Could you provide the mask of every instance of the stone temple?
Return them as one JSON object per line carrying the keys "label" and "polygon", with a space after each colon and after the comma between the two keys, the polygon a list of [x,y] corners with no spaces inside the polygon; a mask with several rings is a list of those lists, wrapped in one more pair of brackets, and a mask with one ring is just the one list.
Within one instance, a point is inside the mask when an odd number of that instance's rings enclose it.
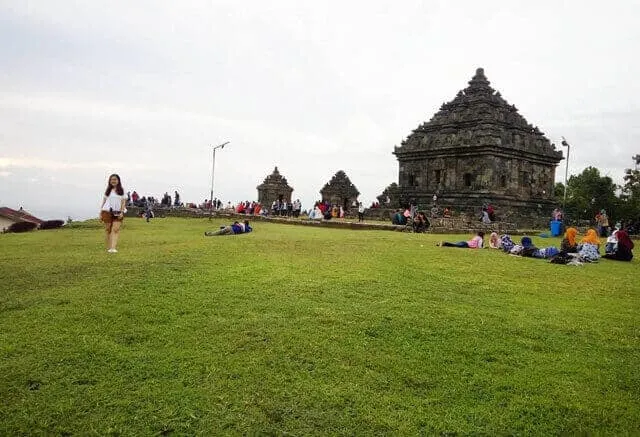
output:
{"label": "stone temple", "polygon": [[327,201],[333,205],[341,206],[347,211],[357,199],[360,193],[355,186],[350,180],[343,170],[339,170],[332,178],[320,191],[322,198],[322,202]]}
{"label": "stone temple", "polygon": [[285,202],[290,203],[292,194],[294,189],[288,185],[287,179],[279,173],[277,166],[276,166],[272,174],[268,175],[265,179],[263,183],[257,186],[258,196],[258,201],[261,205],[270,206],[275,201]]}
{"label": "stone temple", "polygon": [[502,96],[491,87],[482,68],[478,68],[468,87],[458,93],[452,101],[443,104],[438,112],[428,121],[417,127],[394,151],[399,163],[399,201],[404,203],[414,200],[421,206],[433,204],[433,196],[437,195],[438,205],[451,206],[460,210],[474,210],[490,202],[507,214],[538,213],[551,208],[555,181],[555,168],[563,158],[561,151],[557,151],[541,131],[527,122],[514,105],[510,105]]}

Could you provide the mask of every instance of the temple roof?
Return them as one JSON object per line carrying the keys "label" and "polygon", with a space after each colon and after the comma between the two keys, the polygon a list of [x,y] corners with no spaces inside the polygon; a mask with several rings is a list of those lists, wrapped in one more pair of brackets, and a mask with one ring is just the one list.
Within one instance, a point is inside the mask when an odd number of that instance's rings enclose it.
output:
{"label": "temple roof", "polygon": [[331,193],[339,192],[348,197],[357,197],[360,193],[355,186],[350,180],[346,174],[343,170],[339,170],[332,178],[319,192],[324,195]]}
{"label": "temple roof", "polygon": [[264,179],[263,183],[258,186],[257,189],[261,189],[270,186],[280,186],[284,187],[291,188],[288,184],[287,179],[281,175],[276,165],[273,172]]}
{"label": "temple roof", "polygon": [[562,155],[537,127],[532,125],[520,114],[515,106],[509,103],[497,92],[492,88],[482,68],[478,68],[474,76],[468,83],[468,87],[458,92],[455,98],[449,102],[443,103],[438,112],[428,121],[423,123],[412,132],[396,151],[401,154],[404,152],[422,150],[437,150],[478,146],[491,146],[503,149],[518,149],[524,152],[546,157],[554,161],[562,160]]}

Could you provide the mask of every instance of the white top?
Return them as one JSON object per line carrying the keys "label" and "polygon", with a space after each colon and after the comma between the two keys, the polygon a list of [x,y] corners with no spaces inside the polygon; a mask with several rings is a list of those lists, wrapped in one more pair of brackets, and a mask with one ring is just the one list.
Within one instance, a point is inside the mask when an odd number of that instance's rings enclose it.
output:
{"label": "white top", "polygon": [[364,205],[360,204],[362,205],[359,205],[358,211],[359,213],[363,213],[365,212],[365,208]]}
{"label": "white top", "polygon": [[102,207],[102,211],[110,211],[110,209],[114,211],[118,211],[125,212],[121,211],[122,207],[122,201],[125,200],[126,202],[126,195],[118,195],[115,189],[112,189],[109,195],[104,203]]}

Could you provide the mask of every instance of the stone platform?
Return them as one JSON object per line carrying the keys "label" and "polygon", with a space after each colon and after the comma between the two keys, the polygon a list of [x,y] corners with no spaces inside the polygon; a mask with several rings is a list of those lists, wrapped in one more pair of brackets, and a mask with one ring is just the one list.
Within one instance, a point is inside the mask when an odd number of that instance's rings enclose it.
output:
{"label": "stone platform", "polygon": [[[249,216],[225,211],[215,211],[212,216],[217,219],[225,218],[231,221],[249,220],[251,222],[260,222],[260,221],[292,225],[361,230],[378,230],[404,232],[412,232],[409,226],[396,225],[383,221],[367,221],[360,223],[353,219],[311,220],[305,218]],[[431,225],[426,233],[439,234],[472,234],[481,230],[487,234],[492,232],[514,234],[525,234],[530,235],[540,232],[535,230],[519,230],[514,223],[500,222],[494,222],[490,224],[484,224],[478,221],[471,221],[465,218],[429,218]],[[210,215],[209,211],[195,209],[181,208],[161,209],[154,209],[157,218],[166,217],[177,217],[208,218]],[[129,206],[127,216],[134,217],[139,215],[141,209]]]}

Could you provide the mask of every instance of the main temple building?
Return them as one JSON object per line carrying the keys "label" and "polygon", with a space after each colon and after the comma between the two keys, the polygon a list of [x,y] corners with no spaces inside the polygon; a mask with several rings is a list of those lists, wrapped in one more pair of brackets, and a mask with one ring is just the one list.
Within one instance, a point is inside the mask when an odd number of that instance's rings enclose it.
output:
{"label": "main temple building", "polygon": [[561,151],[557,151],[541,131],[527,122],[514,105],[510,105],[503,97],[490,86],[483,69],[479,68],[466,89],[460,91],[452,101],[443,104],[438,112],[428,121],[417,127],[394,151],[399,163],[399,193],[401,202],[414,201],[423,206],[431,204],[435,194],[440,205],[463,209],[473,209],[489,203],[508,210],[523,212],[550,208],[552,204],[556,167],[563,158]]}

